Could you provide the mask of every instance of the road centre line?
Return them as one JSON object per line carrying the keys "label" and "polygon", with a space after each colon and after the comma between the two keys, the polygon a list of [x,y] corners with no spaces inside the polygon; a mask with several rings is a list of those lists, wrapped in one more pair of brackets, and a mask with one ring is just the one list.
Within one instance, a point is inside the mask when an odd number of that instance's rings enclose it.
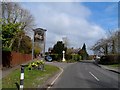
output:
{"label": "road centre line", "polygon": [[58,76],[54,79],[48,88],[48,89],[51,88],[51,87],[60,76],[63,72],[63,69],[59,67],[61,71]]}
{"label": "road centre line", "polygon": [[89,72],[98,82],[99,80],[95,75],[90,72]]}

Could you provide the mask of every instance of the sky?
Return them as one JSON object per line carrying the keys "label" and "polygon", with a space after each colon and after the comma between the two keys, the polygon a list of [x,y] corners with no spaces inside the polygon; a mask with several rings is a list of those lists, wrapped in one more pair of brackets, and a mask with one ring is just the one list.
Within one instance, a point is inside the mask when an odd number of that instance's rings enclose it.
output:
{"label": "sky", "polygon": [[30,11],[30,12],[33,16],[35,20],[36,28],[42,28],[47,30],[46,35],[46,49],[47,51],[49,47],[53,47],[54,44],[58,41],[62,40],[63,37],[66,37],[68,42],[68,46],[71,47],[77,48],[81,48],[84,43],[86,44],[88,53],[92,55],[92,51],[90,49],[95,43],[98,40],[102,38],[106,38],[106,34],[107,30],[113,30],[117,28],[118,28],[118,3],[116,2],[22,2],[20,3],[22,7]]}

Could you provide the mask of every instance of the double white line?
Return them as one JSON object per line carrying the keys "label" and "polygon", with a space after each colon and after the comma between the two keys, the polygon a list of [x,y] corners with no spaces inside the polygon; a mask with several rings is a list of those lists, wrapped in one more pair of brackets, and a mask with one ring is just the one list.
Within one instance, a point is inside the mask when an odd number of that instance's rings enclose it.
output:
{"label": "double white line", "polygon": [[99,80],[95,75],[90,72],[89,72],[98,82]]}

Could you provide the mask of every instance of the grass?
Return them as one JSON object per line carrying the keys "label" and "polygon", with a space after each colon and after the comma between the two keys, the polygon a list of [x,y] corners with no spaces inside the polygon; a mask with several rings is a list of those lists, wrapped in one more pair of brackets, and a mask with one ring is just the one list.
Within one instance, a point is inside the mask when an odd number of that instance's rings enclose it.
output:
{"label": "grass", "polygon": [[[43,82],[44,84],[46,80],[59,70],[59,68],[54,66],[49,65],[45,65],[45,71],[35,70],[28,70],[28,68],[26,68],[24,74],[25,72],[24,83],[24,88],[37,88],[38,86],[43,84]],[[11,73],[6,77],[2,79],[2,88],[16,88],[15,82],[19,83],[20,81],[20,69],[18,69],[16,70]]]}
{"label": "grass", "polygon": [[116,68],[120,67],[120,64],[114,64],[113,65],[109,65],[107,66],[112,67]]}
{"label": "grass", "polygon": [[0,90],[2,89],[2,79],[0,79]]}

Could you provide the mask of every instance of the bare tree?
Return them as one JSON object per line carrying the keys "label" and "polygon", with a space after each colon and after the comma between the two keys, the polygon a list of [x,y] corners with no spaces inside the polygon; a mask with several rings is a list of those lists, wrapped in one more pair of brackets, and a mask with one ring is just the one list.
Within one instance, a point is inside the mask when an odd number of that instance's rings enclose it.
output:
{"label": "bare tree", "polygon": [[95,53],[96,54],[105,54],[103,55],[112,54],[118,54],[118,51],[117,50],[119,49],[118,45],[119,47],[118,43],[119,41],[118,34],[119,30],[113,31],[108,30],[107,34],[107,38],[105,39],[106,38],[98,40],[94,46],[92,46],[91,51],[92,49]]}

